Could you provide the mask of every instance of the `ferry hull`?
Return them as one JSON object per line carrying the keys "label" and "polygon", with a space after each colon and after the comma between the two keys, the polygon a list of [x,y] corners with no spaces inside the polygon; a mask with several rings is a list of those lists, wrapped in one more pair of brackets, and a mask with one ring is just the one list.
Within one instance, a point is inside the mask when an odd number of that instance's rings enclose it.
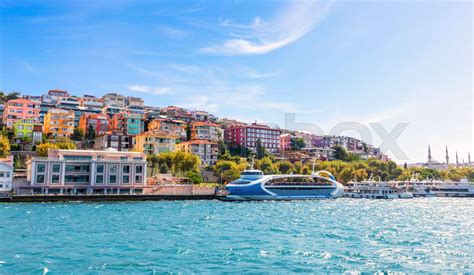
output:
{"label": "ferry hull", "polygon": [[269,188],[267,189],[260,184],[254,184],[254,185],[242,187],[240,186],[225,186],[230,195],[226,197],[226,200],[299,200],[322,199],[329,199],[341,197],[343,195],[343,191],[342,187],[338,187],[308,188],[303,187],[298,189],[292,188]]}

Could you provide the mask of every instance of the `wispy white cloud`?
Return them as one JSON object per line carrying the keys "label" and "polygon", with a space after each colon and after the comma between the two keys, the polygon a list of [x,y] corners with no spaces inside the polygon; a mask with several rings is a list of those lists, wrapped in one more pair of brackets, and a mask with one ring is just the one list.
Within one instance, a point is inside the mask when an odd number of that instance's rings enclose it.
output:
{"label": "wispy white cloud", "polygon": [[242,36],[239,38],[231,38],[219,44],[206,47],[201,49],[201,52],[213,54],[234,55],[265,54],[290,44],[300,39],[313,30],[329,11],[331,2],[309,1],[293,2],[282,10],[279,14],[269,21],[265,21],[257,16],[249,25],[233,23],[229,20],[221,20],[219,25],[232,30],[231,36]]}
{"label": "wispy white cloud", "polygon": [[159,95],[163,95],[171,93],[171,89],[168,87],[153,87],[146,85],[136,84],[132,84],[134,85],[125,85],[127,89],[133,92],[137,92],[142,93]]}
{"label": "wispy white cloud", "polygon": [[157,31],[166,36],[173,39],[182,39],[188,36],[188,31],[187,31],[174,27],[166,26],[162,25],[157,27]]}
{"label": "wispy white cloud", "polygon": [[286,102],[273,101],[268,96],[268,94],[264,86],[260,85],[233,85],[232,87],[226,86],[217,86],[199,87],[200,93],[190,95],[184,98],[185,101],[180,106],[197,109],[210,110],[216,112],[230,108],[234,110],[269,111],[294,112],[298,109],[293,104]]}

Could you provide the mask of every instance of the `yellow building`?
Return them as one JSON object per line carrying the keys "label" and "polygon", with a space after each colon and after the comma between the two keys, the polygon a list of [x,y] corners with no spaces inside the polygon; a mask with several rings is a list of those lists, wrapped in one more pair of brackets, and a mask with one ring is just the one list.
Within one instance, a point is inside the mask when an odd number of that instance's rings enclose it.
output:
{"label": "yellow building", "polygon": [[134,150],[137,151],[142,152],[148,155],[151,154],[158,154],[164,152],[169,152],[175,150],[176,139],[179,137],[172,135],[168,134],[161,131],[147,131],[135,136],[135,143]]}
{"label": "yellow building", "polygon": [[176,144],[176,149],[183,152],[190,153],[199,157],[201,161],[201,164],[206,166],[209,165],[215,165],[218,159],[218,143],[206,140],[192,140],[190,141]]}
{"label": "yellow building", "polygon": [[72,135],[74,128],[74,111],[70,110],[58,109],[50,109],[44,118],[44,133],[53,137],[64,137],[68,138]]}

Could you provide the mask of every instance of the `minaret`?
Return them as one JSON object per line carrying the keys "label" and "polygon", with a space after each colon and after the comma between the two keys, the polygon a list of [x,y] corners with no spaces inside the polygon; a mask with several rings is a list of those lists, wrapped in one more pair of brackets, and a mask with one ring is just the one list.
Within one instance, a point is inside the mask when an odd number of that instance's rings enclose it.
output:
{"label": "minaret", "polygon": [[446,167],[448,170],[449,166],[449,157],[448,148],[446,145]]}
{"label": "minaret", "polygon": [[428,167],[431,168],[432,164],[432,159],[430,145],[428,147]]}
{"label": "minaret", "polygon": [[456,167],[459,167],[458,152],[456,150]]}

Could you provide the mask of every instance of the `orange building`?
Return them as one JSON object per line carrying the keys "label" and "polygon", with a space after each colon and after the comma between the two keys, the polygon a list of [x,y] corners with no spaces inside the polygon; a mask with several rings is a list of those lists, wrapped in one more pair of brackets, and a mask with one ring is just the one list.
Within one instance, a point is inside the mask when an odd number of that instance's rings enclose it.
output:
{"label": "orange building", "polygon": [[73,132],[74,128],[74,111],[70,110],[58,109],[50,109],[44,118],[44,132],[46,135],[50,135],[54,137],[64,137],[69,138]]}
{"label": "orange building", "polygon": [[159,131],[170,134],[176,136],[181,140],[186,140],[186,122],[179,120],[168,118],[159,118],[152,120],[148,125],[148,130],[153,131]]}
{"label": "orange building", "polygon": [[32,118],[36,121],[40,120],[39,119],[39,114],[40,110],[36,103],[30,100],[19,98],[21,99],[17,99],[9,100],[5,105],[3,116],[3,122],[6,126],[7,129],[11,129],[14,125],[15,122],[19,120]]}
{"label": "orange building", "polygon": [[79,123],[79,128],[82,129],[83,133],[85,134],[89,126],[92,125],[95,131],[96,135],[100,135],[105,134],[108,130],[108,116],[103,114],[92,114],[88,113],[81,116]]}
{"label": "orange building", "polygon": [[220,136],[220,130],[221,130],[219,125],[211,122],[203,121],[199,121],[191,123],[191,139],[199,139],[208,140],[216,142],[219,140]]}

